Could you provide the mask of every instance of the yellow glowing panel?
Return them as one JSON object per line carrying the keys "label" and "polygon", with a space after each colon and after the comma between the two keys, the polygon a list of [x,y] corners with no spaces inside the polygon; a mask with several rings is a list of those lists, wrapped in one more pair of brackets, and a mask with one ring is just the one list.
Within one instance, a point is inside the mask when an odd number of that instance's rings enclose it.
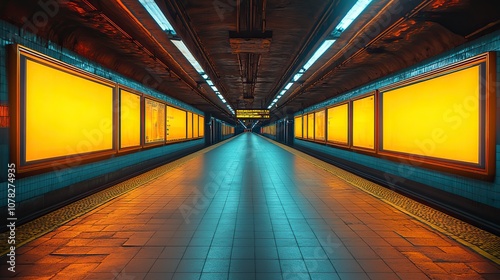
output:
{"label": "yellow glowing panel", "polygon": [[298,138],[302,138],[303,134],[302,127],[302,116],[298,117],[295,117],[294,122],[295,137]]}
{"label": "yellow glowing panel", "polygon": [[307,115],[308,120],[308,124],[307,128],[308,132],[308,139],[314,139],[314,113],[311,113]]}
{"label": "yellow glowing panel", "polygon": [[315,113],[315,139],[318,140],[325,140],[325,111],[320,111]]}
{"label": "yellow glowing panel", "polygon": [[120,148],[133,147],[140,145],[141,132],[141,97],[138,95],[121,89],[120,92]]}
{"label": "yellow glowing panel", "polygon": [[204,125],[205,125],[204,121],[204,117],[200,115],[199,118],[199,135],[200,137],[204,137]]}
{"label": "yellow glowing panel", "polygon": [[479,163],[480,137],[480,69],[478,65],[445,75],[392,90],[383,93],[382,114],[383,112],[382,145],[383,150],[400,152],[437,158],[447,159],[471,163]]}
{"label": "yellow glowing panel", "polygon": [[374,96],[373,95],[353,101],[352,106],[353,104],[353,128],[352,126],[353,132],[353,146],[363,148],[370,149],[374,149],[374,144],[375,118],[374,114],[375,110]]}
{"label": "yellow glowing panel", "polygon": [[308,135],[308,119],[307,115],[303,115],[303,138],[305,138],[306,139]]}
{"label": "yellow glowing panel", "polygon": [[193,138],[193,113],[189,112],[187,112],[187,138],[189,139]]}
{"label": "yellow glowing panel", "polygon": [[186,111],[181,110],[173,107],[167,106],[167,126],[168,128],[167,133],[167,140],[169,141],[186,139],[187,122],[186,119]]}
{"label": "yellow glowing panel", "polygon": [[25,161],[27,162],[58,157],[113,149],[113,87],[77,76],[31,60],[27,59],[25,69],[25,125]]}
{"label": "yellow glowing panel", "polygon": [[[274,124],[270,125],[265,127],[264,126],[262,130],[264,134],[268,134],[271,135],[276,136],[276,124]],[[231,127],[231,132],[234,133],[234,129],[235,128]]]}
{"label": "yellow glowing panel", "polygon": [[198,138],[199,136],[199,132],[198,128],[199,124],[198,115],[194,114],[193,115],[193,128],[194,128],[193,132],[193,136],[194,138]]}
{"label": "yellow glowing panel", "polygon": [[165,104],[155,101],[149,99],[145,99],[145,143],[151,143],[163,141],[165,140]]}
{"label": "yellow glowing panel", "polygon": [[348,145],[349,125],[349,115],[348,104],[347,103],[328,109],[328,131],[327,135],[328,141],[341,144]]}

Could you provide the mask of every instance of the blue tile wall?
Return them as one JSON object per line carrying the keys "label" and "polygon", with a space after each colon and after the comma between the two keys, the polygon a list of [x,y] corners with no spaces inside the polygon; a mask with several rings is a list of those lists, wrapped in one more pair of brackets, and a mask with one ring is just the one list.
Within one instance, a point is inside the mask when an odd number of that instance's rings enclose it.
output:
{"label": "blue tile wall", "polygon": [[[496,176],[493,182],[489,182],[413,166],[403,163],[399,163],[370,156],[315,143],[294,139],[294,144],[312,149],[379,170],[385,172],[422,183],[441,190],[468,198],[475,201],[498,208],[500,208],[500,140],[497,136],[496,155]],[[295,116],[335,104],[383,87],[387,85],[419,75],[486,52],[491,51],[500,52],[500,30],[445,53],[404,70],[373,82],[334,98],[307,108],[302,112],[297,112]],[[497,82],[500,75],[500,60],[497,52]],[[500,94],[500,83],[496,82],[497,87],[496,92],[498,101]],[[500,122],[497,117],[497,135],[500,133]],[[497,101],[497,116],[500,108]]]}
{"label": "blue tile wall", "polygon": [[[145,161],[204,144],[204,140],[200,139],[181,143],[172,144],[135,153],[111,158],[106,160],[61,170],[57,170],[39,175],[16,180],[16,201],[21,202],[58,189],[108,173],[119,170],[125,167],[135,165]],[[4,21],[0,21],[0,105],[8,103],[8,71],[6,67],[7,51],[8,45],[17,43],[54,58],[131,88],[165,101],[173,105],[204,115],[201,111],[189,105],[155,91],[143,85],[112,72],[93,62],[83,58],[72,52],[62,48],[54,43],[45,41],[33,34],[24,31]],[[9,128],[0,128],[0,207],[7,205],[7,166],[9,159]]]}

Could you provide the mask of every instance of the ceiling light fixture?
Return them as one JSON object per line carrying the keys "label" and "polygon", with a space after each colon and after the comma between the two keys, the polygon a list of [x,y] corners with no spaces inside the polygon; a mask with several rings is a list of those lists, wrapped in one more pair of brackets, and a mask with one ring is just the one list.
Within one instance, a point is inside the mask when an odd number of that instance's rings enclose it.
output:
{"label": "ceiling light fixture", "polygon": [[259,120],[258,120],[252,125],[251,130],[253,130],[255,126],[259,123]]}
{"label": "ceiling light fixture", "polygon": [[206,73],[199,63],[192,54],[187,47],[179,37],[174,37],[176,33],[173,27],[169,22],[165,16],[157,5],[154,0],[138,0],[158,24],[160,28],[172,36],[169,36],[171,41],[179,50],[184,56],[187,60],[202,77],[205,81],[212,89],[222,102],[226,105],[230,112],[234,115],[235,113],[234,111],[224,98]]}
{"label": "ceiling light fixture", "polygon": [[180,40],[171,40],[171,41],[179,50],[185,57],[188,61],[195,69],[200,75],[203,75],[205,73],[202,67],[201,66],[191,53],[184,43]]}
{"label": "ceiling light fixture", "polygon": [[173,35],[177,35],[173,27],[169,22],[165,16],[161,11],[157,5],[154,0],[139,0],[140,3],[145,7],[148,12],[158,24],[162,30]]}
{"label": "ceiling light fixture", "polygon": [[294,82],[297,82],[308,69],[336,42],[336,40],[355,20],[365,9],[373,0],[358,0],[348,12],[340,22],[333,30],[311,57],[297,73],[293,75],[292,81],[290,81],[280,93],[273,101],[268,107],[270,110],[284,94],[292,87]]}
{"label": "ceiling light fixture", "polygon": [[247,129],[247,127],[239,118],[238,120],[240,123],[244,128],[245,129]]}

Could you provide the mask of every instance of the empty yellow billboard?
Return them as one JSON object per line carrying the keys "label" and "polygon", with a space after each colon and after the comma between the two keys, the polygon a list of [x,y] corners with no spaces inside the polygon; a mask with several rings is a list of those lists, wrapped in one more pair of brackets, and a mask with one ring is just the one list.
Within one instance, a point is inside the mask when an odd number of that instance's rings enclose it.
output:
{"label": "empty yellow billboard", "polygon": [[349,112],[348,103],[347,103],[334,107],[328,109],[328,121],[327,140],[330,142],[336,143],[344,145],[348,145],[349,129]]}
{"label": "empty yellow billboard", "polygon": [[315,139],[318,140],[325,140],[325,111],[323,110],[321,111],[315,112]]}
{"label": "empty yellow billboard", "polygon": [[311,113],[307,115],[308,122],[307,123],[307,129],[308,133],[307,135],[307,139],[314,139],[314,113]]}
{"label": "empty yellow billboard", "polygon": [[187,112],[187,138],[189,139],[193,138],[193,113],[189,112]]}
{"label": "empty yellow billboard", "polygon": [[204,128],[205,123],[204,120],[204,116],[201,116],[200,114],[199,119],[199,135],[200,137],[204,137],[204,132],[205,126]]}
{"label": "empty yellow billboard", "polygon": [[113,86],[104,84],[84,77],[80,74],[64,71],[27,58],[20,72],[24,74],[25,89],[24,93],[25,111],[25,162],[29,162],[46,159],[113,149]]}
{"label": "empty yellow billboard", "polygon": [[471,67],[387,91],[382,93],[382,150],[418,155],[435,158],[478,164],[480,160],[480,65]]}
{"label": "empty yellow billboard", "polygon": [[372,150],[376,147],[374,143],[375,139],[375,98],[373,94],[369,96],[352,101],[353,118],[352,123],[352,143],[353,147],[363,148]]}
{"label": "empty yellow billboard", "polygon": [[295,138],[301,138],[303,137],[302,124],[302,116],[299,116],[294,118],[294,124]]}
{"label": "empty yellow billboard", "polygon": [[307,115],[303,115],[303,138],[306,139],[308,138],[308,117]]}
{"label": "empty yellow billboard", "polygon": [[141,97],[138,95],[122,89],[120,89],[120,148],[135,147],[140,145],[141,137]]}
{"label": "empty yellow billboard", "polygon": [[165,140],[165,104],[146,98],[145,101],[145,143],[149,143],[162,142]]}
{"label": "empty yellow billboard", "polygon": [[193,114],[193,136],[194,138],[198,138],[199,136],[199,130],[198,125],[199,127],[199,121],[198,116],[197,114]]}
{"label": "empty yellow billboard", "polygon": [[183,140],[186,139],[187,124],[186,117],[186,111],[181,110],[171,106],[167,106],[167,141]]}

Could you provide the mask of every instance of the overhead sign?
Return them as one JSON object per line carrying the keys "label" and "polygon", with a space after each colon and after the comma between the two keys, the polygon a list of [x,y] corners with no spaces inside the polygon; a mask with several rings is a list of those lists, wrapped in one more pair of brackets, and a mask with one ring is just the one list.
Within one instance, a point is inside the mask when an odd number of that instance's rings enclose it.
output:
{"label": "overhead sign", "polygon": [[243,119],[269,119],[270,117],[270,111],[265,109],[250,109],[246,110],[236,110],[236,118]]}

